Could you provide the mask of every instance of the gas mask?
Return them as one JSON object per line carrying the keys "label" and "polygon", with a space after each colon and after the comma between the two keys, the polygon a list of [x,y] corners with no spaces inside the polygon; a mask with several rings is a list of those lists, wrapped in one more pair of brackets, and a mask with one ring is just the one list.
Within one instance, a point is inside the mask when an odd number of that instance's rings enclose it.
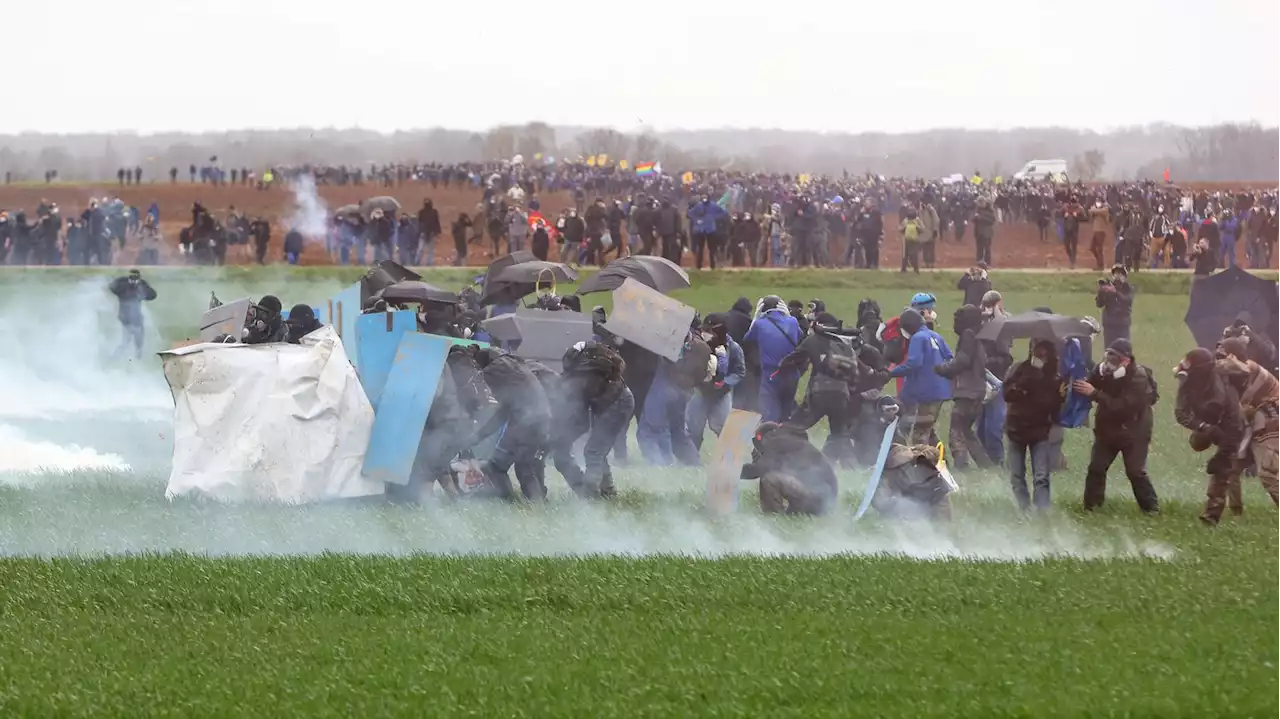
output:
{"label": "gas mask", "polygon": [[1037,370],[1043,369],[1045,365],[1045,360],[1039,357],[1032,356],[1029,361],[1031,367]]}

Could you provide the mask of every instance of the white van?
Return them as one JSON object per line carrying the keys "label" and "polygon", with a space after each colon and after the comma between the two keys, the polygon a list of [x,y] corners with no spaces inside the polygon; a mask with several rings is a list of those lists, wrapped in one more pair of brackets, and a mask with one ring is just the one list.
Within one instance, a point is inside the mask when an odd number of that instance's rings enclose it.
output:
{"label": "white van", "polygon": [[1014,180],[1031,180],[1036,181],[1048,179],[1065,179],[1067,175],[1067,161],[1062,159],[1050,159],[1048,160],[1033,160],[1024,165],[1022,169],[1014,174]]}

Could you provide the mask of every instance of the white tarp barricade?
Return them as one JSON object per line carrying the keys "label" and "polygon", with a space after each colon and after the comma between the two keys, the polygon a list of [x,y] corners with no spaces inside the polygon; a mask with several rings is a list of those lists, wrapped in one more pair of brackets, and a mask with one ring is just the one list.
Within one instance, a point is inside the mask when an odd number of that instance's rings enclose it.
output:
{"label": "white tarp barricade", "polygon": [[374,418],[373,409],[335,331],[326,326],[303,338],[301,345],[275,343],[259,345],[203,343],[160,353],[175,405],[174,451],[166,497],[201,496],[227,501],[300,503],[383,494],[383,484],[360,476]]}

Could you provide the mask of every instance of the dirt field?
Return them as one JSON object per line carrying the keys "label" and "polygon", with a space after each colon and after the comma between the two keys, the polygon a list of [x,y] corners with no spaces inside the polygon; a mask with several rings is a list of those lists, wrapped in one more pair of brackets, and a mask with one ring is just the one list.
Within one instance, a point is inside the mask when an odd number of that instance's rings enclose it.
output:
{"label": "dirt field", "polygon": [[[0,207],[12,211],[23,207],[30,213],[44,199],[57,203],[64,214],[81,212],[92,197],[115,196],[143,211],[154,201],[160,205],[162,229],[166,243],[165,261],[178,261],[176,247],[180,229],[190,223],[190,208],[197,199],[221,219],[232,206],[251,217],[261,216],[273,221],[270,261],[280,260],[280,244],[287,229],[280,224],[295,210],[292,192],[280,186],[263,192],[249,187],[215,187],[207,185],[158,183],[124,187],[112,185],[52,185],[0,186]],[[406,211],[416,212],[425,197],[431,197],[438,210],[446,236],[437,242],[437,263],[451,264],[454,254],[448,227],[460,212],[474,213],[480,194],[471,188],[432,188],[428,185],[414,183],[388,189],[372,185],[318,188],[329,209],[387,193],[397,198]],[[995,265],[1005,268],[1067,268],[1066,256],[1052,232],[1049,242],[1040,243],[1035,227],[1029,224],[998,224],[994,244]],[[954,243],[950,233],[937,247],[937,266],[947,268],[971,267],[975,258],[971,225],[962,244]],[[896,268],[901,260],[902,246],[896,232],[898,217],[892,214],[885,217],[886,237],[881,247],[881,267]],[[550,217],[572,202],[566,192],[541,195],[542,212]],[[309,242],[302,260],[304,264],[330,264],[321,241]],[[486,246],[471,245],[467,264],[482,266],[492,259]],[[134,260],[136,247],[128,245],[115,261],[126,265]],[[1080,265],[1088,265],[1088,238],[1082,235]],[[250,259],[234,255],[234,247],[228,254],[228,263],[245,263]],[[686,256],[685,264],[692,265],[692,256]]]}

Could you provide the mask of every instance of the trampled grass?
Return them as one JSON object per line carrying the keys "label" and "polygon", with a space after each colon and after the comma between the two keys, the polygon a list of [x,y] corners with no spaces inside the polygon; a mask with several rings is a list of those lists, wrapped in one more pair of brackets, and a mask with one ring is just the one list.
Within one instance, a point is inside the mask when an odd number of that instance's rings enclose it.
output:
{"label": "trampled grass", "polygon": [[[1167,371],[1193,343],[1181,320],[1187,305],[1184,276],[1140,275],[1134,341],[1140,361],[1156,369],[1163,393],[1149,468],[1165,510],[1158,519],[1138,515],[1119,466],[1112,468],[1110,502],[1094,516],[1079,509],[1090,430],[1068,432],[1069,470],[1054,475],[1055,511],[1031,520],[1014,513],[1003,475],[964,474],[952,527],[851,520],[866,475],[844,473],[839,515],[814,522],[761,518],[748,482],[735,516],[711,520],[700,511],[704,478],[694,471],[619,470],[620,499],[607,507],[572,502],[552,470],[553,503],[546,507],[404,508],[374,503],[306,508],[240,507],[163,500],[167,446],[157,362],[111,361],[117,329],[94,272],[4,273],[0,311],[19,343],[0,349],[0,422],[58,447],[72,444],[120,455],[130,470],[0,477],[0,716],[278,716],[1275,716],[1277,712],[1277,513],[1252,479],[1245,482],[1246,514],[1210,531],[1195,521],[1204,490],[1203,463],[1172,420],[1174,381]],[[682,298],[704,313],[724,309],[740,294],[822,299],[847,318],[865,295],[894,312],[918,289],[936,291],[944,330],[960,297],[953,272],[918,278],[886,273],[701,273]],[[359,270],[305,270],[298,274],[268,271],[156,271],[156,347],[185,336],[213,289],[223,298],[276,292],[285,303],[320,300],[356,278]],[[1094,315],[1092,274],[995,273],[992,278],[1013,312],[1044,304],[1064,313]],[[446,270],[430,280],[457,285],[466,274]]]}

